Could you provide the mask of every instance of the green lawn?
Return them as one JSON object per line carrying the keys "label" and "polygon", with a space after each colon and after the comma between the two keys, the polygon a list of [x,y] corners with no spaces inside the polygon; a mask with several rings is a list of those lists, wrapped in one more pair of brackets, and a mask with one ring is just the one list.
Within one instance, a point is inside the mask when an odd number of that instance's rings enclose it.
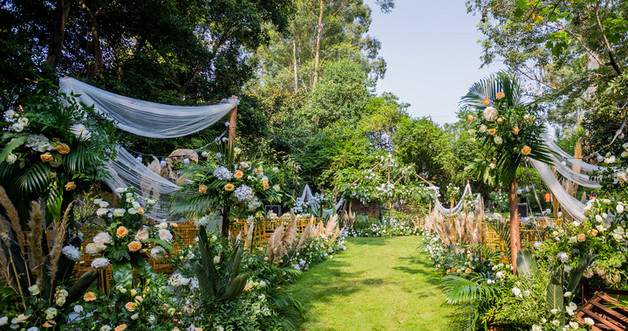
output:
{"label": "green lawn", "polygon": [[392,238],[348,238],[347,251],[337,255],[333,259],[314,266],[302,275],[299,281],[289,287],[288,292],[301,302],[308,313],[307,320],[301,329],[305,330],[454,330],[459,329],[453,325],[456,316],[454,307],[446,303],[439,287],[440,277],[434,270],[426,255],[416,250],[420,242],[420,237],[396,237]]}

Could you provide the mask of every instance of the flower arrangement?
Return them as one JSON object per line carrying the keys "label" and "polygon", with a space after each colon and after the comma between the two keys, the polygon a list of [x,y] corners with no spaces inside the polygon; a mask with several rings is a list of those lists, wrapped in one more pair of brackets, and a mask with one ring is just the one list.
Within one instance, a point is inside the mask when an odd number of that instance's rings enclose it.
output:
{"label": "flower arrangement", "polygon": [[101,256],[93,260],[91,266],[95,269],[102,269],[113,266],[115,280],[118,285],[130,290],[132,278],[132,270],[134,269],[144,277],[152,277],[152,270],[145,259],[147,254],[154,258],[160,258],[166,255],[166,250],[174,251],[170,244],[173,240],[173,235],[169,228],[169,224],[164,222],[155,227],[149,225],[149,220],[143,215],[157,202],[151,199],[145,199],[147,205],[140,204],[133,188],[118,188],[114,191],[121,196],[117,206],[113,206],[107,201],[97,198],[92,202],[99,207],[96,212],[97,216],[108,220],[107,225],[93,237],[92,242],[85,246],[85,252],[93,256]]}
{"label": "flower arrangement", "polygon": [[245,218],[251,215],[261,216],[265,214],[264,203],[280,202],[283,195],[280,186],[273,183],[273,179],[278,169],[265,169],[261,163],[249,162],[240,159],[239,149],[227,151],[217,148],[218,151],[203,153],[208,157],[197,164],[189,164],[181,170],[182,174],[190,179],[189,183],[176,194],[172,206],[173,213],[194,217],[201,217],[215,211],[220,211],[223,216],[223,230],[225,235],[229,227],[228,214],[233,213],[240,217]]}
{"label": "flower arrangement", "polygon": [[114,146],[115,134],[111,122],[98,117],[93,110],[78,103],[73,97],[51,91],[55,88],[42,79],[31,96],[25,100],[21,106],[7,110],[0,124],[3,134],[0,139],[0,181],[14,201],[28,202],[42,197],[48,201],[47,210],[57,221],[66,207],[74,198],[76,192],[89,187],[92,181],[100,179],[104,171],[105,161],[109,158]]}

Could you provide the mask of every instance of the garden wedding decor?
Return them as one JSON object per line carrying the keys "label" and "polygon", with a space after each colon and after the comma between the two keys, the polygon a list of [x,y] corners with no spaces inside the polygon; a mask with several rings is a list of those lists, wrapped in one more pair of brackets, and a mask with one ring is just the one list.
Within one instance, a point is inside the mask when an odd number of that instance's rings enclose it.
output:
{"label": "garden wedding decor", "polygon": [[[181,137],[197,132],[214,124],[230,112],[229,131],[228,145],[233,147],[238,102],[236,98],[224,100],[219,105],[199,106],[195,107],[167,105],[144,101],[119,95],[103,90],[69,77],[60,79],[60,91],[68,94],[72,94],[82,103],[93,108],[96,113],[114,121],[114,125],[120,129],[136,135],[155,138],[168,138]],[[165,205],[171,194],[181,188],[161,176],[133,158],[122,146],[115,146],[118,156],[107,163],[110,175],[106,181],[112,190],[121,187],[133,187],[138,192],[143,192],[142,198],[151,198],[157,201],[152,212],[154,218],[164,221],[172,220]]]}
{"label": "garden wedding decor", "polygon": [[477,163],[478,170],[486,179],[485,173],[496,179],[497,183],[509,186],[509,199],[511,230],[511,259],[516,273],[516,257],[520,249],[517,187],[516,170],[526,157],[545,163],[552,163],[550,152],[543,142],[542,135],[545,130],[544,125],[539,120],[541,108],[523,95],[516,77],[510,73],[501,72],[474,84],[467,95],[462,98],[462,104],[466,112],[469,129],[469,134],[482,141],[486,154],[485,159]]}
{"label": "garden wedding decor", "polygon": [[342,198],[330,208],[324,208],[325,205],[329,197],[321,193],[317,193],[313,194],[308,184],[306,184],[300,197],[296,199],[293,209],[294,213],[306,213],[316,215],[322,217],[329,217],[337,213],[343,206],[345,202],[345,198]]}
{"label": "garden wedding decor", "polygon": [[[427,187],[434,192],[434,197],[432,200],[437,210],[445,216],[454,216],[461,212],[465,206],[469,199],[473,199],[472,189],[468,182],[465,187],[458,203],[454,205],[454,200],[456,197],[449,191],[447,195],[450,200],[451,205],[449,209],[443,206],[439,199],[440,195],[440,188],[431,184]],[[482,206],[482,199],[480,194],[477,194],[474,200],[475,206]],[[449,188],[455,187],[451,183],[447,185],[448,191],[452,190]]]}

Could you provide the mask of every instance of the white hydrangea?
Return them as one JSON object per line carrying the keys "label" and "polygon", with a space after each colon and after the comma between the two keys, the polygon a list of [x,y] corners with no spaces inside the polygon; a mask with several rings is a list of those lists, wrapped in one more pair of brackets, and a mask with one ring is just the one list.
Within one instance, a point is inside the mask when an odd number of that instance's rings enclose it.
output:
{"label": "white hydrangea", "polygon": [[237,188],[236,188],[234,192],[234,196],[241,202],[247,202],[251,200],[255,197],[252,188],[246,185],[243,185]]}
{"label": "white hydrangea", "polygon": [[171,232],[169,230],[165,229],[161,229],[158,231],[158,235],[160,239],[166,242],[169,242],[173,240],[173,236]]}
{"label": "white hydrangea", "polygon": [[111,264],[110,263],[109,259],[105,258],[97,258],[91,263],[91,267],[97,269],[102,269],[107,267]]}
{"label": "white hydrangea", "polygon": [[93,243],[100,247],[104,247],[106,243],[107,244],[108,244],[112,242],[112,238],[110,234],[106,232],[99,232],[93,239]]}
{"label": "white hydrangea", "polygon": [[226,181],[227,180],[231,180],[233,173],[226,168],[222,166],[220,166],[214,170],[213,174],[217,179]]}
{"label": "white hydrangea", "polygon": [[76,261],[80,259],[82,255],[79,249],[71,245],[66,246],[62,248],[62,253],[69,259],[73,261]]}

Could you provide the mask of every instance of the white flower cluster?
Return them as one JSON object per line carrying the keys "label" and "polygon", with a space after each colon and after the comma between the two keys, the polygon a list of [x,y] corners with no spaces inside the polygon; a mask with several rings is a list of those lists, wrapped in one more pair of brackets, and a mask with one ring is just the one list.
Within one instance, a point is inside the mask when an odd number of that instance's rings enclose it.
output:
{"label": "white flower cluster", "polygon": [[71,245],[66,246],[62,248],[62,253],[69,259],[73,261],[76,261],[80,259],[82,255],[79,249],[78,248]]}
{"label": "white flower cluster", "polygon": [[226,168],[222,166],[220,166],[213,171],[213,176],[220,180],[226,181],[231,179],[233,175],[231,171],[230,171]]}
{"label": "white flower cluster", "polygon": [[52,146],[49,140],[46,136],[40,134],[38,135],[29,135],[27,138],[25,146],[31,148],[34,150],[41,153],[52,150]]}
{"label": "white flower cluster", "polygon": [[247,204],[248,210],[254,210],[260,207],[261,203],[255,195],[252,188],[246,185],[243,185],[235,189],[234,194],[235,198],[239,201]]}
{"label": "white flower cluster", "polygon": [[488,107],[483,111],[483,115],[486,121],[492,122],[496,120],[498,116],[498,112],[496,108],[492,107]]}

